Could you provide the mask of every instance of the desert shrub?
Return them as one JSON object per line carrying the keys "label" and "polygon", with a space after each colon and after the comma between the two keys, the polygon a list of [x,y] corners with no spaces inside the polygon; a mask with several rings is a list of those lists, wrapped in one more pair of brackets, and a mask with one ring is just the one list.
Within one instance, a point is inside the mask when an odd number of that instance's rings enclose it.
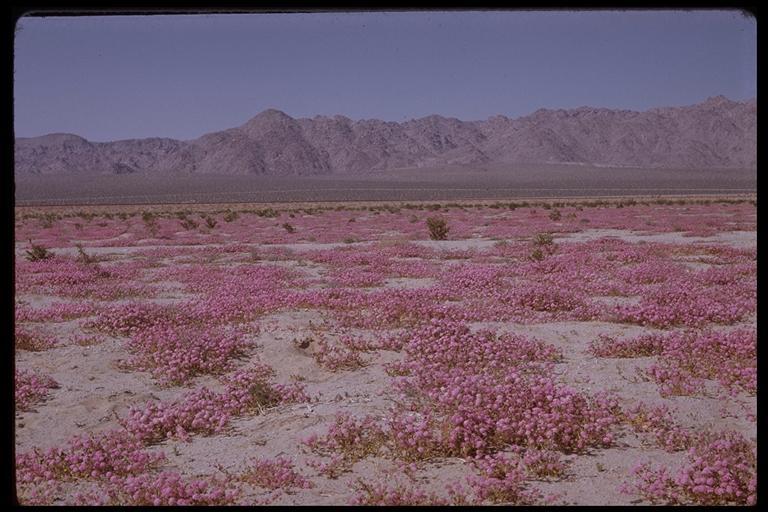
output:
{"label": "desert shrub", "polygon": [[540,247],[543,246],[549,246],[553,245],[553,236],[549,233],[537,233],[533,239],[533,244]]}
{"label": "desert shrub", "polygon": [[431,239],[436,240],[445,240],[449,231],[446,220],[442,218],[436,217],[429,217],[426,222],[428,227]]}
{"label": "desert shrub", "polygon": [[92,264],[98,261],[96,257],[86,253],[81,244],[77,243],[76,247],[78,250],[78,261],[85,264]]}
{"label": "desert shrub", "polygon": [[540,261],[544,259],[544,254],[540,248],[535,248],[532,252],[530,256],[530,259],[534,261]]}
{"label": "desert shrub", "polygon": [[296,231],[295,227],[291,225],[292,224],[286,222],[281,226],[289,233],[293,233]]}
{"label": "desert shrub", "polygon": [[155,215],[151,212],[143,211],[142,214],[142,218],[143,222],[147,225],[153,224],[156,220],[156,219]]}
{"label": "desert shrub", "polygon": [[274,209],[270,208],[265,208],[267,209],[260,209],[255,211],[256,215],[260,217],[271,218],[277,217],[279,214]]}
{"label": "desert shrub", "polygon": [[39,261],[47,259],[52,257],[53,253],[48,250],[43,246],[34,244],[30,238],[29,242],[31,247],[31,249],[26,251],[26,259],[30,261]]}
{"label": "desert shrub", "polygon": [[59,215],[52,213],[45,213],[41,218],[41,226],[44,228],[48,228],[52,227],[54,220],[60,220],[61,217]]}
{"label": "desert shrub", "polygon": [[207,215],[203,217],[209,229],[213,229],[217,224],[217,221],[213,218]]}
{"label": "desert shrub", "polygon": [[557,209],[555,209],[550,212],[549,217],[551,220],[556,221],[560,220],[562,216],[561,212]]}
{"label": "desert shrub", "polygon": [[198,227],[198,223],[191,219],[184,217],[185,218],[181,221],[181,225],[184,229],[189,230],[194,229]]}
{"label": "desert shrub", "polygon": [[238,217],[238,213],[233,211],[229,210],[224,213],[223,218],[224,221],[229,223],[237,219]]}

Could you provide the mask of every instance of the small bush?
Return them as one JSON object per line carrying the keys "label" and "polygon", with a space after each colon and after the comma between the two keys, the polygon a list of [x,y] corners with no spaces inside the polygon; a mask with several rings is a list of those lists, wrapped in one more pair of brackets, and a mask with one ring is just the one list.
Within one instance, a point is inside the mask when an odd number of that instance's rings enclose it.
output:
{"label": "small bush", "polygon": [[205,216],[204,218],[207,225],[209,229],[213,229],[217,224],[217,221],[213,218],[209,216]]}
{"label": "small bush", "polygon": [[98,261],[96,257],[88,254],[85,252],[81,244],[77,243],[76,247],[78,250],[78,261],[85,264],[92,264]]}
{"label": "small bush", "polygon": [[551,220],[556,221],[560,220],[562,216],[561,212],[557,209],[555,209],[550,212],[549,217]]}
{"label": "small bush", "polygon": [[198,223],[191,219],[185,217],[181,222],[181,226],[185,229],[188,230],[195,229],[198,227]]}
{"label": "small bush", "polygon": [[286,222],[281,226],[289,233],[294,233],[296,230],[291,224]]}
{"label": "small bush", "polygon": [[224,221],[229,223],[237,219],[239,215],[235,212],[229,210],[224,213],[223,218]]}
{"label": "small bush", "polygon": [[48,228],[52,227],[54,221],[62,219],[59,215],[52,213],[45,213],[41,219],[41,224],[43,228]]}
{"label": "small bush", "polygon": [[30,239],[29,241],[31,249],[26,251],[26,259],[30,261],[39,261],[47,259],[54,255],[44,247],[33,243]]}
{"label": "small bush", "polygon": [[270,208],[265,208],[267,209],[260,209],[255,211],[256,215],[260,217],[271,218],[277,217],[279,214],[274,209]]}
{"label": "small bush", "polygon": [[431,239],[436,240],[445,240],[449,231],[446,220],[442,218],[434,217],[429,217],[426,222],[428,227]]}
{"label": "small bush", "polygon": [[553,240],[553,236],[549,233],[538,233],[533,239],[533,244],[538,247],[549,246],[553,245],[554,241]]}

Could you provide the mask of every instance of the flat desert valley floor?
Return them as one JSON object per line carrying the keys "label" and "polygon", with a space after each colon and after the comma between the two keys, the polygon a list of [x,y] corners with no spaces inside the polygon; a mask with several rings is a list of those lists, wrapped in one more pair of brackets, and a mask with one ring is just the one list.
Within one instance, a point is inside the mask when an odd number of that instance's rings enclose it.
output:
{"label": "flat desert valley floor", "polygon": [[[697,200],[428,203],[345,206],[253,205],[17,208],[15,224],[15,434],[17,495],[25,504],[579,504],[750,504],[756,496],[756,202],[710,198]],[[430,238],[429,217],[438,239],[441,219],[449,229],[443,241]]]}
{"label": "flat desert valley floor", "polygon": [[554,164],[525,164],[517,165],[490,163],[485,166],[447,166],[432,168],[391,169],[363,174],[316,176],[207,175],[181,174],[158,175],[142,173],[119,175],[110,174],[28,175],[16,177],[15,199],[17,205],[123,204],[255,202],[342,201],[443,201],[545,197],[552,198],[589,196],[593,197],[618,196],[700,194],[736,194],[756,192],[756,169],[643,169]]}

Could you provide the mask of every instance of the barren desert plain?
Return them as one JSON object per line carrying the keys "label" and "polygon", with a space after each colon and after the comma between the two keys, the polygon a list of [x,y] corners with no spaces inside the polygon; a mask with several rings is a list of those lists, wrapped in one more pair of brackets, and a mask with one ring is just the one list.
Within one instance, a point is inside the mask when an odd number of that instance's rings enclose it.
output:
{"label": "barren desert plain", "polygon": [[246,505],[552,504],[556,505],[753,504],[756,499],[756,199],[752,196],[428,202],[16,207],[15,228],[15,449],[17,498],[21,504]]}

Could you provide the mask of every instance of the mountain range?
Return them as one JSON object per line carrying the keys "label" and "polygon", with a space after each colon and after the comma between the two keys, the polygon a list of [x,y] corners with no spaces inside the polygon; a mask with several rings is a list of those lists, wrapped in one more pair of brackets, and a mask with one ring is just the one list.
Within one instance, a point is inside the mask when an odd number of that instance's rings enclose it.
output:
{"label": "mountain range", "polygon": [[738,102],[719,96],[691,106],[655,108],[642,112],[602,108],[542,109],[524,117],[510,118],[500,115],[481,121],[466,121],[435,115],[399,123],[373,119],[356,121],[340,115],[295,119],[276,109],[263,111],[239,127],[211,133],[186,141],[163,138],[130,139],[111,142],[91,142],[77,135],[60,133],[15,140],[15,175],[19,177],[35,175],[142,174],[167,175],[177,173],[281,176],[358,175],[390,169],[502,163],[565,163],[591,166],[690,169],[756,168],[756,99]]}

